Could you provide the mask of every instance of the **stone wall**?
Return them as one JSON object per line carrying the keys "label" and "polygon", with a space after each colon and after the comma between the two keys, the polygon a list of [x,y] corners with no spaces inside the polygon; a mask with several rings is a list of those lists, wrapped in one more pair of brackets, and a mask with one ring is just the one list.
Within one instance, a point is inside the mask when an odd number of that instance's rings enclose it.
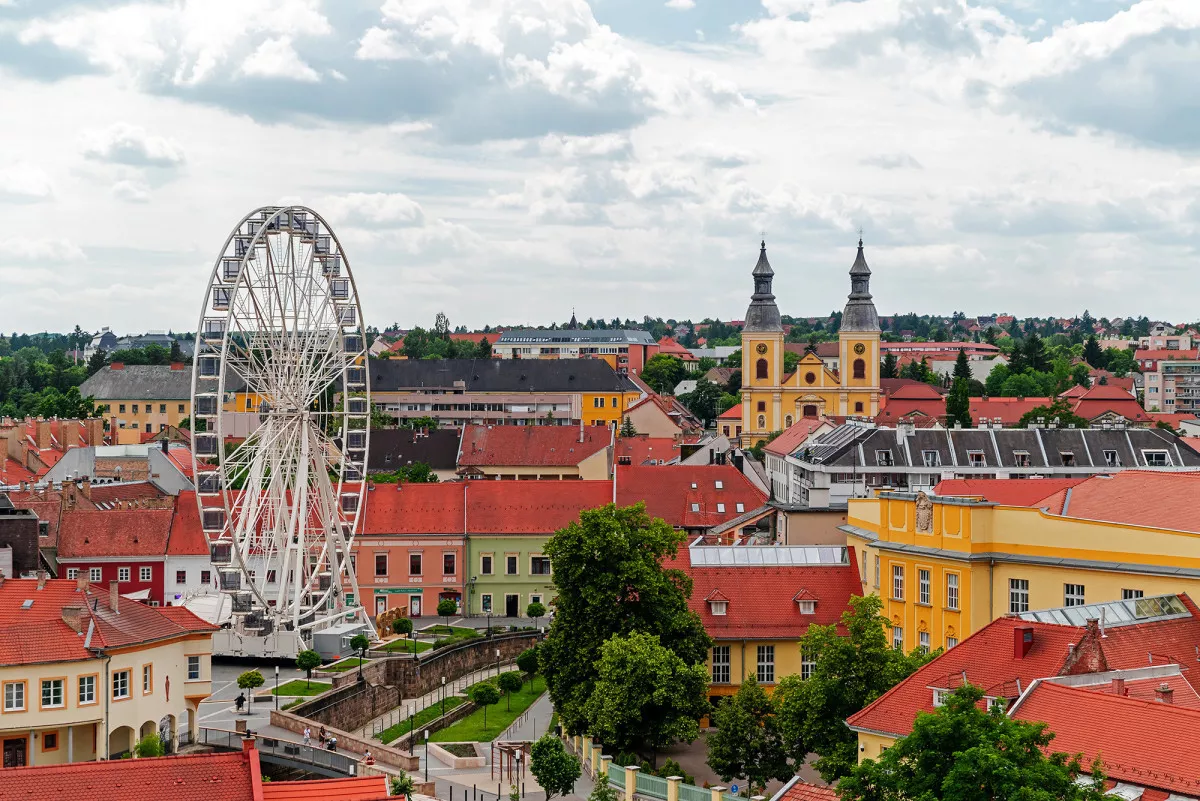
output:
{"label": "stone wall", "polygon": [[294,715],[330,727],[346,730],[356,730],[365,726],[376,717],[399,705],[401,698],[399,688],[372,684],[369,680],[360,683],[355,680],[313,698],[293,708]]}
{"label": "stone wall", "polygon": [[[468,716],[478,708],[472,701],[466,701],[435,720],[427,723],[414,731],[411,736],[418,744],[423,741],[423,732],[427,730],[432,733],[440,730]],[[390,745],[395,748],[406,751],[411,749],[410,742],[410,734],[406,733],[399,738],[393,741]]]}
{"label": "stone wall", "polygon": [[[339,728],[326,724],[327,732],[337,738],[337,744],[339,748],[363,754],[369,749],[377,762],[390,767],[412,772],[419,768],[419,758],[405,753],[372,739],[364,739]],[[306,726],[311,727],[313,719],[299,716],[287,711],[271,710],[270,725],[282,728],[297,734],[302,734]]]}
{"label": "stone wall", "polygon": [[405,698],[420,696],[441,686],[441,679],[443,675],[450,681],[477,670],[495,665],[497,661],[495,651],[500,650],[500,663],[509,662],[525,650],[537,644],[539,636],[536,632],[517,632],[495,636],[491,639],[483,638],[473,639],[456,646],[425,652],[416,658],[393,658],[379,661],[384,662],[386,671],[384,684],[400,688]]}

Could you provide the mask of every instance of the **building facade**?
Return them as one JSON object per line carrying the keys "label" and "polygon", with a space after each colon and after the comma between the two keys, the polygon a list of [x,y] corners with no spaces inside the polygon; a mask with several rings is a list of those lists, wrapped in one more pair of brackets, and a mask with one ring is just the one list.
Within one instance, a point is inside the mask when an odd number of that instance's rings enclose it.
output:
{"label": "building facade", "polygon": [[542,329],[517,329],[504,331],[492,346],[493,357],[501,359],[596,359],[604,361],[619,374],[640,374],[646,362],[658,352],[657,344],[647,331],[631,330],[578,329],[573,326],[567,329],[552,330]]}
{"label": "building facade", "polygon": [[879,409],[880,326],[869,288],[870,273],[860,240],[856,259],[850,271],[851,288],[839,331],[839,370],[835,372],[826,366],[816,354],[809,353],[802,357],[795,371],[784,375],[785,334],[772,288],[774,274],[762,243],[758,262],[753,270],[754,290],[742,334],[742,443],[748,445],[791,426],[797,419],[827,415],[875,415]]}
{"label": "building facade", "polygon": [[80,386],[80,395],[94,398],[108,424],[110,439],[113,444],[139,443],[141,432],[150,433],[157,432],[171,426],[178,427],[181,422],[190,415],[192,367],[178,363],[167,365],[128,365],[115,361],[90,377]]}
{"label": "building facade", "polygon": [[1157,362],[1157,370],[1144,375],[1145,404],[1148,411],[1179,413],[1200,413],[1200,360],[1192,359],[1182,360],[1161,360]]}

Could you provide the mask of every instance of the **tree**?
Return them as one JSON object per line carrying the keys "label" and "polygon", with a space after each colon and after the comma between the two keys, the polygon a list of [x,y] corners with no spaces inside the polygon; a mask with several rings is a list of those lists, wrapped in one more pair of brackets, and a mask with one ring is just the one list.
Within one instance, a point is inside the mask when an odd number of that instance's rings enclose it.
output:
{"label": "tree", "polygon": [[966,355],[965,348],[960,349],[956,358],[953,374],[954,379],[962,379],[968,381],[973,378],[968,360]]}
{"label": "tree", "polygon": [[1001,389],[1001,395],[1008,397],[1037,397],[1042,391],[1042,387],[1035,374],[1030,372],[1010,375],[1005,381]]}
{"label": "tree", "polygon": [[172,338],[171,344],[168,355],[168,359],[172,363],[180,362],[184,361],[184,356],[180,345],[179,340]]}
{"label": "tree", "polygon": [[555,795],[567,795],[573,791],[574,784],[581,774],[581,766],[578,758],[566,751],[561,740],[549,732],[532,744],[530,751],[530,772],[534,775],[545,794],[546,801],[550,801]]}
{"label": "tree", "polygon": [[1057,418],[1059,427],[1068,429],[1072,424],[1076,428],[1086,428],[1090,427],[1090,422],[1073,412],[1067,400],[1063,398],[1055,398],[1050,404],[1034,407],[1025,413],[1018,422],[1018,427],[1027,428],[1038,422],[1040,417],[1047,425]]}
{"label": "tree", "polygon": [[527,616],[534,619],[536,628],[538,619],[546,614],[546,609],[545,605],[538,601],[530,602],[527,608]]}
{"label": "tree", "polygon": [[893,379],[898,377],[897,366],[897,359],[895,355],[889,352],[884,357],[881,364],[880,373],[880,378],[884,378]]}
{"label": "tree", "polygon": [[493,349],[491,344],[486,337],[481,337],[477,347],[477,358],[490,359],[493,354]]}
{"label": "tree", "polygon": [[135,757],[142,758],[162,757],[164,754],[164,746],[159,734],[155,733],[151,733],[141,738],[136,744],[134,748]]}
{"label": "tree", "polygon": [[697,614],[687,607],[693,584],[683,571],[664,566],[684,541],[685,535],[660,519],[650,519],[643,503],[623,508],[611,505],[581,512],[580,519],[554,534],[544,548],[555,568],[556,613],[548,634],[539,651],[539,663],[558,713],[568,731],[594,730],[585,705],[593,691],[598,674],[597,663],[604,643],[611,635],[641,632],[657,635],[662,645],[679,656],[688,666],[706,663],[710,641]]}
{"label": "tree", "polygon": [[1023,344],[1022,349],[1027,365],[1036,371],[1041,372],[1047,371],[1048,367],[1044,344],[1041,339],[1035,331],[1031,331]]}
{"label": "tree", "polygon": [[437,615],[443,618],[444,622],[447,626],[449,617],[456,615],[458,611],[458,605],[455,601],[448,599],[443,599],[437,603]]}
{"label": "tree", "polygon": [[433,333],[437,338],[444,340],[449,340],[450,326],[447,315],[440,311],[436,314]]}
{"label": "tree", "polygon": [[1105,350],[1106,358],[1106,368],[1117,377],[1124,377],[1137,369],[1137,365],[1133,351],[1127,349],[1109,348]]}
{"label": "tree", "polygon": [[586,704],[590,730],[604,743],[620,751],[651,749],[653,753],[677,741],[692,742],[699,736],[699,719],[708,713],[707,689],[709,676],[705,664],[686,662],[670,649],[662,645],[657,635],[636,632],[626,635],[613,635],[602,646],[593,693]]}
{"label": "tree", "polygon": [[844,720],[869,704],[932,657],[915,651],[907,655],[892,648],[890,640],[890,620],[881,615],[882,601],[877,595],[850,598],[850,608],[841,614],[841,624],[848,635],[840,636],[836,626],[809,625],[800,647],[816,660],[808,680],[796,675],[784,677],[777,686],[772,698],[777,706],[781,734],[794,762],[799,765],[813,751],[819,756],[814,765],[828,783],[848,774],[857,761],[857,736],[845,726]]}
{"label": "tree", "polygon": [[946,425],[953,427],[956,423],[965,428],[969,428],[973,425],[970,413],[969,381],[965,378],[955,377],[953,383],[952,388],[946,399]]}
{"label": "tree", "polygon": [[801,355],[791,351],[785,351],[783,357],[783,369],[785,375],[795,372],[801,359]]}
{"label": "tree", "polygon": [[786,751],[781,737],[775,705],[751,674],[742,684],[734,696],[716,707],[713,714],[713,720],[716,730],[708,735],[708,764],[725,783],[744,776],[752,788],[762,788],[771,779],[785,780],[794,774],[795,769],[789,765]]}
{"label": "tree", "polygon": [[539,659],[537,645],[521,652],[517,657],[515,661],[518,668],[521,672],[530,676],[532,687],[533,679],[539,668]]}
{"label": "tree", "polygon": [[89,378],[104,367],[107,363],[107,357],[104,349],[97,349],[88,360],[87,367],[87,374]]}
{"label": "tree", "polygon": [[499,692],[495,685],[487,682],[480,682],[472,687],[469,694],[471,699],[475,704],[483,709],[483,727],[486,732],[486,719],[487,707],[498,703],[500,696]]}
{"label": "tree", "polygon": [[842,801],[883,801],[893,799],[920,799],[924,801],[988,801],[992,799],[1013,799],[1017,801],[1100,801],[1105,798],[1106,782],[1099,760],[1091,767],[1091,782],[1076,782],[1083,772],[1079,755],[1072,757],[1060,752],[1046,753],[1053,737],[1044,723],[1033,723],[1008,717],[998,703],[985,712],[976,705],[983,697],[982,689],[966,684],[951,694],[944,705],[931,713],[919,712],[911,733],[884,751],[878,760],[867,759],[837,785]]}
{"label": "tree", "polygon": [[517,671],[506,671],[499,676],[498,681],[499,687],[505,694],[508,711],[511,711],[511,695],[521,690],[524,684],[523,678],[521,673]]}
{"label": "tree", "polygon": [[1085,341],[1082,356],[1085,362],[1094,368],[1099,369],[1106,368],[1107,364],[1105,353],[1100,347],[1094,334],[1088,336]]}
{"label": "tree", "polygon": [[702,376],[698,381],[694,390],[679,397],[680,402],[696,416],[701,419],[706,426],[718,416],[718,407],[723,393],[721,387]]}
{"label": "tree", "polygon": [[311,672],[322,664],[322,658],[318,652],[310,649],[306,649],[299,652],[296,658],[296,664],[297,668],[306,672],[306,687],[311,685]]}
{"label": "tree", "polygon": [[248,710],[252,705],[253,691],[257,688],[262,686],[265,682],[263,675],[257,670],[250,670],[239,675],[237,679],[237,684],[240,689],[249,690],[248,697],[250,699],[248,703]]}
{"label": "tree", "polygon": [[662,394],[670,394],[679,382],[683,380],[687,372],[686,368],[681,360],[673,356],[660,353],[650,358],[643,367],[641,378],[647,384],[656,392]]}
{"label": "tree", "polygon": [[627,416],[623,418],[620,434],[621,437],[633,437],[637,435],[637,432],[631,419]]}
{"label": "tree", "polygon": [[390,794],[393,796],[411,796],[415,790],[415,784],[411,776],[402,770],[397,769],[398,775],[391,776],[389,781],[390,787]]}
{"label": "tree", "polygon": [[620,801],[620,797],[615,788],[606,781],[595,783],[593,790],[586,801]]}
{"label": "tree", "polygon": [[404,617],[399,617],[392,621],[392,629],[395,634],[399,635],[410,636],[413,631],[413,623],[411,619]]}
{"label": "tree", "polygon": [[411,359],[420,359],[425,356],[429,348],[430,337],[429,332],[420,327],[415,327],[405,335],[403,342],[403,351],[406,358]]}

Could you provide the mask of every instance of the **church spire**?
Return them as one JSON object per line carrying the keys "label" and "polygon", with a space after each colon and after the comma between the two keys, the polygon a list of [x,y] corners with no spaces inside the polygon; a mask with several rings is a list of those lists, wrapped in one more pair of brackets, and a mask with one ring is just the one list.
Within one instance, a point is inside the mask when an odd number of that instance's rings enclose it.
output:
{"label": "church spire", "polygon": [[874,332],[880,331],[877,312],[869,288],[871,273],[865,258],[861,231],[856,258],[849,272],[851,279],[851,290],[843,314],[840,330]]}
{"label": "church spire", "polygon": [[572,315],[569,322],[568,327],[571,330],[575,330],[579,328],[575,313],[575,309],[573,306],[572,311]]}
{"label": "church spire", "polygon": [[754,291],[745,319],[744,332],[779,332],[783,330],[779,311],[772,290],[772,284],[774,273],[766,254],[765,239],[761,242],[759,258],[752,272],[754,283]]}

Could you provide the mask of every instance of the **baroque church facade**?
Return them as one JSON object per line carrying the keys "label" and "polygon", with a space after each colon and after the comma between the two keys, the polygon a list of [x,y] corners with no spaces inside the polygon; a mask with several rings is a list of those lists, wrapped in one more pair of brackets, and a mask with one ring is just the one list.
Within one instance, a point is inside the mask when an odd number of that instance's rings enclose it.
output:
{"label": "baroque church facade", "polygon": [[850,270],[851,289],[843,314],[839,335],[839,370],[829,370],[813,352],[804,353],[794,372],[784,374],[784,330],[772,287],[774,274],[767,257],[764,241],[753,273],[754,290],[742,333],[742,444],[751,445],[775,432],[787,429],[800,419],[826,415],[874,417],[879,412],[880,330],[877,312],[869,289],[870,272],[860,238],[856,258]]}

